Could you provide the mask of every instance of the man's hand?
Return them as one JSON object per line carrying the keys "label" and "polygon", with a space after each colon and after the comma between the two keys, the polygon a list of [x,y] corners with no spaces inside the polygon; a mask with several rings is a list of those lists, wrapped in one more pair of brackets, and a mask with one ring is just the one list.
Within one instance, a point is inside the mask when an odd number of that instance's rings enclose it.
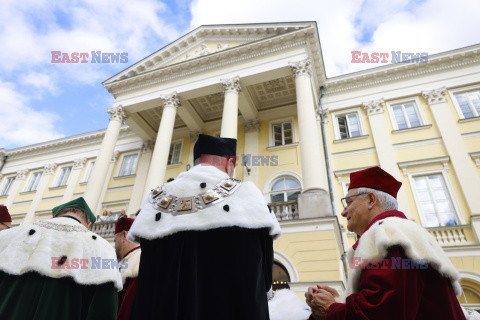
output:
{"label": "man's hand", "polygon": [[[326,319],[326,316],[329,308],[332,304],[336,302],[332,293],[331,292],[321,288],[315,289],[312,288],[312,295],[313,299],[311,299],[309,305],[312,310],[312,318],[316,320],[322,320]],[[331,288],[338,296],[338,294],[335,289]],[[310,287],[309,290],[310,292]]]}
{"label": "man's hand", "polygon": [[339,297],[339,294],[336,289],[333,288],[328,286],[317,285],[318,290],[323,289],[327,291],[335,298]]}
{"label": "man's hand", "polygon": [[318,292],[318,289],[313,287],[309,287],[307,292],[305,294],[307,306],[312,307],[311,303],[313,300],[313,298],[314,294]]}

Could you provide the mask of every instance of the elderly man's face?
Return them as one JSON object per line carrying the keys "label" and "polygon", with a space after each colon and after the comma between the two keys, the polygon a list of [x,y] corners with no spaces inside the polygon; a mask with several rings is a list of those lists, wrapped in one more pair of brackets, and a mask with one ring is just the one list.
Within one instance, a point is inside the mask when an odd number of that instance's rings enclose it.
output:
{"label": "elderly man's face", "polygon": [[351,198],[346,199],[347,206],[342,213],[342,216],[347,219],[347,229],[352,232],[354,232],[359,235],[361,235],[372,219],[371,218],[368,204],[369,202],[369,195],[363,194],[356,196],[359,192],[355,189],[350,189],[346,196]]}

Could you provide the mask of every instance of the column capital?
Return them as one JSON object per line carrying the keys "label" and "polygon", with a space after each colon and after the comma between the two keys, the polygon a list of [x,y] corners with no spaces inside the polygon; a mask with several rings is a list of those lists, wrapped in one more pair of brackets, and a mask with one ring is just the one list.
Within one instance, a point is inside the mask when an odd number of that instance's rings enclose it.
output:
{"label": "column capital", "polygon": [[177,92],[173,92],[173,93],[167,95],[163,95],[160,97],[163,103],[163,108],[172,107],[176,109],[180,106],[181,106],[181,104],[178,97]]}
{"label": "column capital", "polygon": [[46,175],[50,175],[54,173],[55,169],[57,166],[57,164],[55,163],[49,163],[45,165],[44,170],[44,174]]}
{"label": "column capital", "polygon": [[256,120],[249,120],[244,123],[244,129],[246,133],[249,132],[254,132],[258,131],[259,127],[259,122]]}
{"label": "column capital", "polygon": [[115,152],[114,150],[111,160],[112,163],[115,163],[120,153],[117,149]]}
{"label": "column capital", "polygon": [[152,152],[154,148],[154,142],[150,140],[146,141],[143,141],[141,149],[142,154],[143,153],[148,152]]}
{"label": "column capital", "polygon": [[191,138],[191,143],[192,143],[196,142],[199,136],[199,134],[202,132],[196,131],[190,131],[189,134],[190,140]]}
{"label": "column capital", "polygon": [[422,91],[422,95],[427,101],[429,105],[430,105],[447,102],[445,96],[447,92],[446,86],[441,88],[428,91]]}
{"label": "column capital", "polygon": [[316,120],[321,120],[322,112],[323,111],[324,124],[328,122],[327,119],[329,113],[329,109],[328,107],[324,107],[322,108],[318,107],[315,109],[316,113]]}
{"label": "column capital", "polygon": [[82,169],[84,166],[87,160],[87,158],[85,157],[80,158],[74,159],[73,169]]}
{"label": "column capital", "polygon": [[363,108],[367,111],[367,115],[369,116],[377,114],[380,114],[384,112],[384,107],[385,103],[383,98],[381,99],[375,100],[371,100],[373,101],[363,103]]}
{"label": "column capital", "polygon": [[108,113],[110,114],[110,120],[116,120],[121,122],[122,123],[124,122],[127,117],[122,106],[120,105],[118,105],[108,109],[107,112]]}
{"label": "column capital", "polygon": [[289,65],[292,71],[295,78],[304,75],[306,75],[310,77],[312,74],[312,62],[311,58],[307,58],[305,59],[300,61],[294,62],[290,62]]}
{"label": "column capital", "polygon": [[29,169],[22,169],[18,171],[17,171],[16,175],[16,179],[20,180],[24,180],[26,177],[29,171]]}
{"label": "column capital", "polygon": [[240,80],[238,76],[235,76],[235,77],[228,79],[221,79],[220,81],[223,86],[224,90],[224,93],[232,92],[237,93],[237,94],[241,92],[241,86],[239,82]]}

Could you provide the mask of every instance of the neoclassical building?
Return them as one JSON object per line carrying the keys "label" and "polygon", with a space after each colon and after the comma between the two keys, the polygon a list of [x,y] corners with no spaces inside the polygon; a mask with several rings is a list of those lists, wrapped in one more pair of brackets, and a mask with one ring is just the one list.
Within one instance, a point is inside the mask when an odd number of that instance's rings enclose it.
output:
{"label": "neoclassical building", "polygon": [[[107,129],[10,150],[2,150],[0,203],[8,206],[16,224],[50,217],[53,206],[83,195],[97,215],[107,210],[117,214],[122,210],[133,216],[151,189],[193,166],[193,146],[199,133],[237,138],[239,160],[234,177],[256,183],[280,220],[283,234],[275,243],[275,279],[287,282],[300,294],[313,284],[322,283],[344,290],[348,271],[343,252],[354,242],[354,236],[346,231],[340,199],[347,193],[350,172],[377,165],[388,171],[404,184],[398,195],[400,209],[434,235],[461,273],[464,292],[460,303],[480,308],[480,44],[429,56],[428,63],[412,62],[392,64],[331,78],[326,77],[317,27],[314,22],[275,23],[201,26],[102,83],[115,98],[115,103],[107,110],[110,120]],[[98,222],[93,228],[107,238],[111,237],[113,222]]]}

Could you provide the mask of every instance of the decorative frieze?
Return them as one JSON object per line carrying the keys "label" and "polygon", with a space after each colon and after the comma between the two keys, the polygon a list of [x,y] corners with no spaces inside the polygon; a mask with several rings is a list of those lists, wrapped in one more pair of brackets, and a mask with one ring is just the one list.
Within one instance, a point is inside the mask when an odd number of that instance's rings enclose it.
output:
{"label": "decorative frieze", "polygon": [[87,160],[87,158],[85,157],[82,158],[74,159],[73,169],[82,169],[84,166]]}
{"label": "decorative frieze", "polygon": [[373,100],[369,102],[363,103],[363,108],[367,111],[367,115],[369,116],[377,114],[380,114],[384,112],[384,106],[385,104],[384,99],[380,99],[376,100]]}
{"label": "decorative frieze", "polygon": [[238,76],[237,76],[230,79],[221,79],[220,81],[223,86],[225,94],[226,93],[231,92],[240,93],[241,91],[241,87],[239,82],[240,80]]}
{"label": "decorative frieze", "polygon": [[246,133],[249,132],[257,132],[259,128],[259,122],[256,120],[249,120],[244,123],[244,130]]}
{"label": "decorative frieze", "polygon": [[44,168],[44,173],[45,175],[49,175],[53,174],[57,166],[57,164],[55,163],[48,163],[50,164],[46,164]]}
{"label": "decorative frieze", "polygon": [[429,105],[430,105],[447,102],[445,96],[447,92],[446,87],[441,87],[443,88],[436,89],[429,91],[424,91],[422,92],[422,96],[426,99],[427,99]]}
{"label": "decorative frieze", "polygon": [[176,109],[177,108],[180,106],[181,106],[181,104],[178,98],[177,92],[173,92],[173,93],[166,95],[164,95],[160,97],[163,103],[163,108],[172,107]]}
{"label": "decorative frieze", "polygon": [[312,60],[311,58],[307,58],[305,59],[297,62],[293,62],[289,63],[289,65],[292,71],[294,77],[296,77],[304,75],[311,76],[312,74]]}
{"label": "decorative frieze", "polygon": [[110,120],[116,120],[121,122],[122,123],[124,122],[127,117],[121,105],[119,105],[108,109],[107,111],[110,115]]}

